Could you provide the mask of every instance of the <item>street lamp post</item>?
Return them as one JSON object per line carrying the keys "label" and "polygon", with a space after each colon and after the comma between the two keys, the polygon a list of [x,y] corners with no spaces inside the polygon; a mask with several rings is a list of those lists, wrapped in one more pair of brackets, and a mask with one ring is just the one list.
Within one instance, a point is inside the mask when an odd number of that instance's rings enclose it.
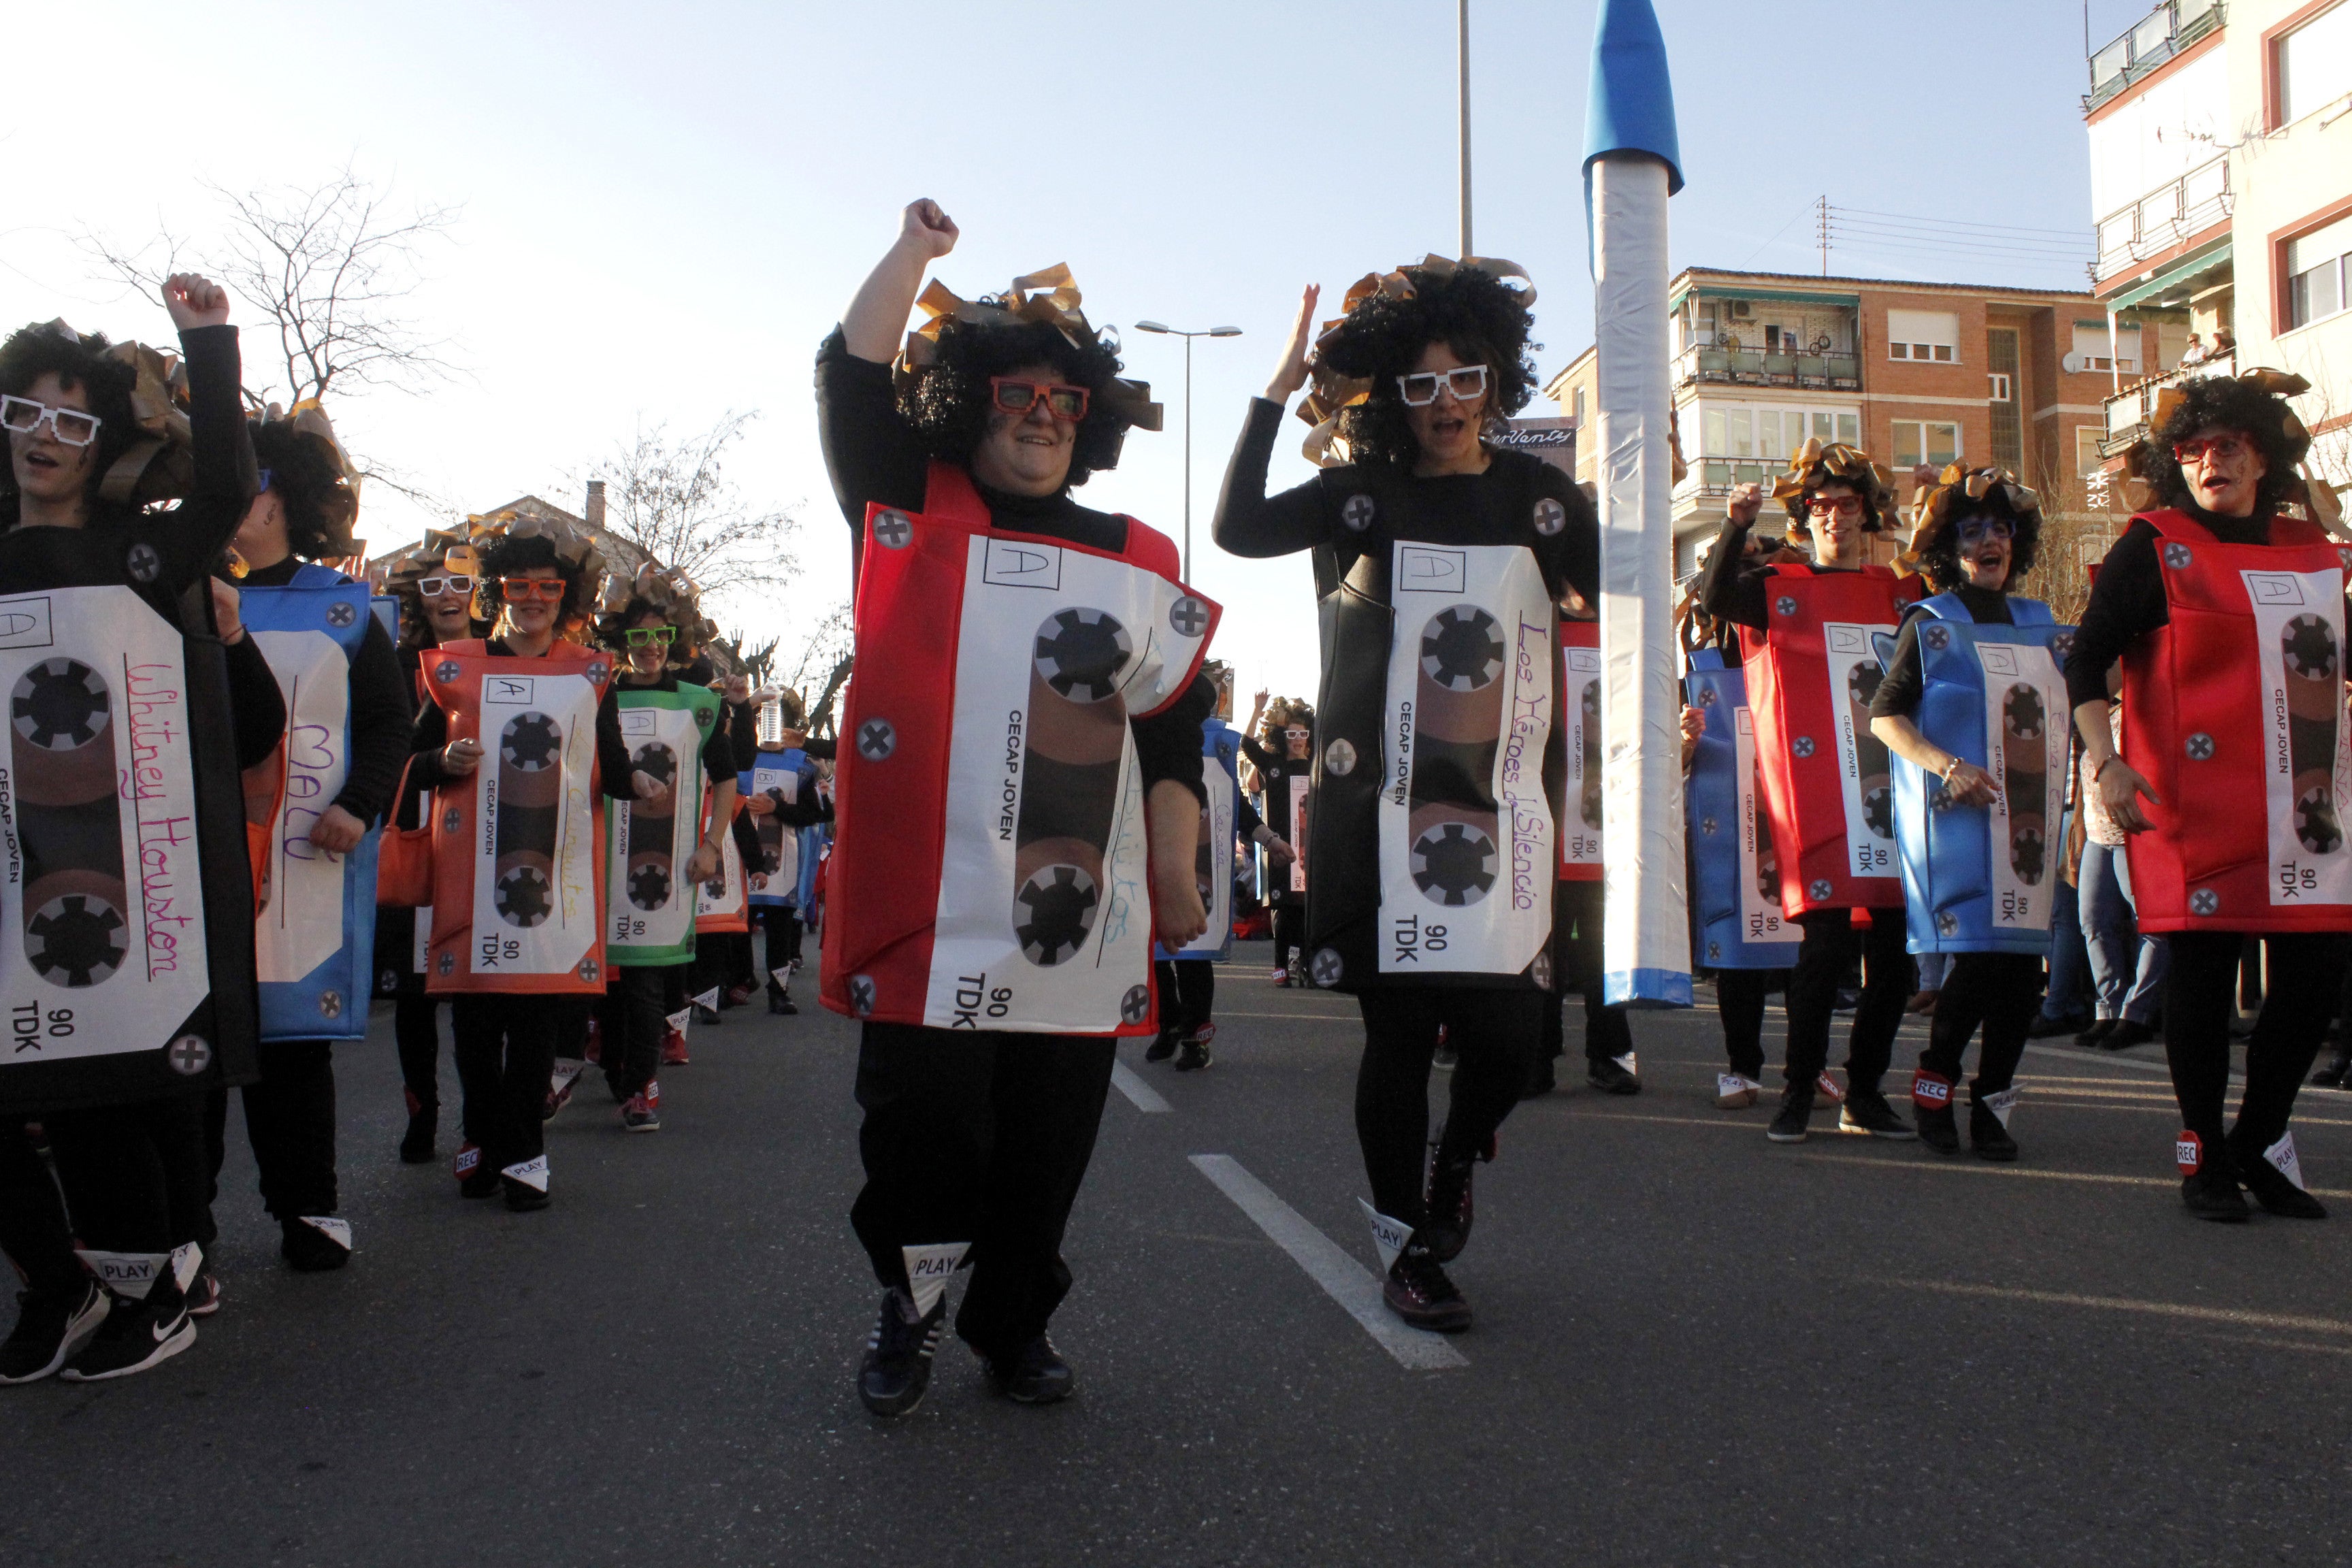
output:
{"label": "street lamp post", "polygon": [[1185,340],[1183,538],[1181,571],[1189,584],[1190,577],[1192,466],[1191,459],[1192,374],[1192,341],[1197,337],[1229,337],[1241,335],[1241,328],[1230,326],[1221,326],[1196,331],[1180,331],[1152,320],[1137,322],[1138,330],[1165,335],[1180,336]]}

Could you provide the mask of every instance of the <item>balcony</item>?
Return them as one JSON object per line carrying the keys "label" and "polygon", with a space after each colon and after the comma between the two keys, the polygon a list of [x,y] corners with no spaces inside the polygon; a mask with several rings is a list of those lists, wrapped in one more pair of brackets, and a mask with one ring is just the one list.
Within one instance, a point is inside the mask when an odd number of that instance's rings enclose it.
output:
{"label": "balcony", "polygon": [[2103,458],[2112,458],[2126,451],[2147,434],[2158,394],[2192,377],[2208,376],[2230,377],[2235,374],[2234,353],[2226,353],[2139,381],[2105,400],[2106,436],[2099,446]]}
{"label": "balcony", "polygon": [[1675,499],[1679,500],[1694,497],[1728,495],[1737,486],[1752,483],[1763,486],[1769,491],[1771,485],[1787,468],[1787,460],[1706,458],[1689,463],[1684,482],[1675,489]]}
{"label": "balcony", "polygon": [[2104,280],[2176,247],[2230,217],[2235,205],[2230,179],[2230,157],[2225,152],[2104,219],[2097,225],[2098,258],[2095,276]]}
{"label": "balcony", "polygon": [[2081,100],[2086,113],[2109,100],[2200,39],[2221,28],[2226,16],[2222,0],[2169,0],[2150,12],[2124,35],[2093,55],[2090,60],[2091,92]]}
{"label": "balcony", "polygon": [[1857,356],[1852,353],[1775,352],[1722,344],[1696,344],[1684,350],[1673,362],[1676,385],[1695,383],[1846,391],[1860,389]]}

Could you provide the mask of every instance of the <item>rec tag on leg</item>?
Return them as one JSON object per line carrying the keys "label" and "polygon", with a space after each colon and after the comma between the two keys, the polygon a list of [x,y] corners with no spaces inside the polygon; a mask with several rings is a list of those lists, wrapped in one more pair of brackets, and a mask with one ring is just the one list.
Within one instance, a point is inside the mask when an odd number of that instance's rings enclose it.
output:
{"label": "rec tag on leg", "polygon": [[2300,1168],[2299,1160],[2291,1132],[2286,1132],[2274,1143],[2263,1151],[2263,1159],[2285,1176],[2298,1190],[2306,1190]]}
{"label": "rec tag on leg", "polygon": [[545,1154],[528,1161],[517,1163],[503,1168],[500,1174],[542,1194],[548,1191],[550,1164]]}
{"label": "rec tag on leg", "polygon": [[919,1317],[927,1316],[942,1297],[954,1272],[960,1267],[971,1245],[968,1241],[901,1247],[909,1289]]}
{"label": "rec tag on leg", "polygon": [[1360,1198],[1359,1202],[1370,1226],[1384,1274],[1392,1268],[1398,1257],[1410,1240],[1412,1227],[1402,1222],[1379,1214],[1367,1201]]}
{"label": "rec tag on leg", "polygon": [[1938,1074],[1921,1068],[1916,1071],[1912,1092],[1915,1104],[1923,1110],[1942,1110],[1950,1109],[1952,1087],[1950,1080]]}
{"label": "rec tag on leg", "polygon": [[2009,1127],[2013,1110],[2019,1100],[2021,1086],[2012,1084],[2010,1088],[1987,1097],[1981,1101],[1998,1119],[2005,1130]]}
{"label": "rec tag on leg", "polygon": [[2194,1175],[2202,1165],[2202,1145],[2200,1136],[2193,1131],[2184,1130],[2176,1139],[2176,1162],[2184,1175]]}

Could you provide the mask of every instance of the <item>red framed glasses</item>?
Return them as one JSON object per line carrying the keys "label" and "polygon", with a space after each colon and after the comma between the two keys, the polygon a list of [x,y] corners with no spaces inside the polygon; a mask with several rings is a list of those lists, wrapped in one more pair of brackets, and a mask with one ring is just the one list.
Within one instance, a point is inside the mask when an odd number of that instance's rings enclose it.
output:
{"label": "red framed glasses", "polygon": [[1076,423],[1085,418],[1089,400],[1088,388],[1065,384],[1043,384],[1014,377],[998,376],[990,378],[992,403],[997,409],[1018,416],[1026,416],[1043,397],[1053,418],[1062,422]]}
{"label": "red framed glasses", "polygon": [[2243,458],[2252,449],[2244,438],[2234,434],[2210,437],[2196,437],[2176,444],[2172,450],[2176,461],[2184,467],[2197,464],[2210,458],[2217,460],[2231,461]]}
{"label": "red framed glasses", "polygon": [[1861,517],[1864,510],[1863,501],[1858,497],[1848,496],[1840,498],[1814,498],[1809,501],[1807,510],[1811,515],[1823,517],[1833,515],[1849,519]]}
{"label": "red framed glasses", "polygon": [[567,591],[567,585],[561,576],[544,579],[507,576],[499,579],[501,596],[509,604],[529,602],[534,599],[550,603],[561,603]]}

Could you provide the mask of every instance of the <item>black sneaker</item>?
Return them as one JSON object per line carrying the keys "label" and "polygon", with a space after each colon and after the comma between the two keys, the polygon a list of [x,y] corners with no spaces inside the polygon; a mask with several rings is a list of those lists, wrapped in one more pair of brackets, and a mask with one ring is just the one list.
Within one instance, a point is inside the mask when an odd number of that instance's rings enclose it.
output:
{"label": "black sneaker", "polygon": [[435,1157],[435,1145],[437,1130],[437,1105],[424,1105],[412,1094],[407,1096],[408,1119],[405,1131],[399,1146],[399,1157],[402,1163],[415,1164],[430,1163]]}
{"label": "black sneaker", "polygon": [[1179,1037],[1171,1033],[1163,1032],[1155,1037],[1144,1053],[1144,1059],[1149,1062],[1156,1062],[1167,1060],[1175,1054]]}
{"label": "black sneaker", "polygon": [[888,1417],[909,1414],[921,1403],[929,1381],[933,1356],[944,1326],[946,1305],[944,1292],[927,1315],[914,1317],[912,1298],[896,1286],[886,1292],[876,1328],[869,1339],[858,1377],[858,1394],[866,1408],[874,1415]]}
{"label": "black sneaker", "polygon": [[1192,1071],[1203,1069],[1213,1065],[1213,1058],[1207,1038],[1202,1036],[1187,1037],[1181,1044],[1181,1050],[1174,1066],[1176,1071]]}
{"label": "black sneaker", "polygon": [[693,1023],[702,1026],[716,1026],[722,1022],[720,1012],[705,1005],[698,1003],[693,1005]]}
{"label": "black sneaker", "polygon": [[1969,1137],[1974,1152],[1980,1158],[1999,1162],[2014,1162],[2019,1156],[2019,1146],[1998,1114],[1989,1105],[1972,1101]]}
{"label": "black sneaker", "polygon": [[1074,1372],[1058,1353],[1045,1335],[1041,1334],[1015,1351],[1002,1356],[982,1354],[990,1379],[998,1393],[1015,1402],[1029,1405],[1047,1405],[1067,1398],[1076,1389]]}
{"label": "black sneaker", "polygon": [[2282,1217],[2317,1220],[2326,1218],[2326,1210],[2319,1201],[2290,1179],[2257,1151],[2233,1137],[2230,1143],[2237,1177],[2247,1192],[2267,1214]]}
{"label": "black sneaker", "polygon": [[796,1016],[799,1010],[787,994],[772,993],[769,995],[768,1010],[771,1016]]}
{"label": "black sneaker", "polygon": [[320,1225],[308,1218],[298,1217],[281,1220],[281,1256],[296,1271],[311,1272],[331,1271],[343,1268],[352,1258],[348,1226],[339,1223]]}
{"label": "black sneaker", "polygon": [[1425,1222],[1416,1236],[1427,1244],[1431,1255],[1440,1263],[1453,1261],[1464,1250],[1474,1222],[1473,1170],[1476,1162],[1475,1154],[1455,1159],[1441,1155],[1433,1158],[1424,1202]]}
{"label": "black sneaker", "polygon": [[2347,1075],[2352,1075],[2352,1048],[2339,1047],[2326,1065],[2316,1071],[2309,1081],[2315,1086],[2339,1089],[2347,1088]]}
{"label": "black sneaker", "polygon": [[2191,1214],[2199,1218],[2224,1223],[2242,1223],[2250,1219],[2250,1210],[2232,1173],[2215,1169],[2210,1164],[2183,1178],[2182,1199]]}
{"label": "black sneaker", "polygon": [[1589,1064],[1588,1078],[1592,1086],[1609,1095],[1630,1096],[1640,1092],[1642,1085],[1638,1076],[1615,1058],[1605,1058]]}
{"label": "black sneaker", "polygon": [[146,1300],[115,1298],[102,1324],[79,1350],[67,1359],[60,1374],[65,1380],[79,1382],[109,1380],[146,1371],[194,1344],[197,1331],[182,1293],[165,1281],[157,1281]]}
{"label": "black sneaker", "polygon": [[1795,1143],[1806,1141],[1810,1116],[1813,1106],[1813,1096],[1810,1086],[1801,1087],[1792,1085],[1784,1089],[1780,1108],[1767,1129],[1768,1140],[1780,1143]]}
{"label": "black sneaker", "polygon": [[28,1384],[56,1373],[79,1346],[100,1328],[110,1310],[110,1298],[94,1280],[84,1279],[72,1286],[54,1291],[28,1290],[18,1293],[19,1313],[14,1331],[0,1345],[0,1385]]}
{"label": "black sneaker", "polygon": [[1908,1140],[1917,1136],[1916,1130],[1895,1110],[1882,1093],[1874,1089],[1857,1088],[1850,1090],[1840,1115],[1839,1131],[1843,1133],[1864,1133],[1875,1137],[1895,1140]]}
{"label": "black sneaker", "polygon": [[501,1173],[498,1178],[504,1194],[506,1206],[509,1211],[519,1213],[541,1211],[551,1206],[550,1194],[545,1190]]}
{"label": "black sneaker", "polygon": [[1916,1131],[1918,1138],[1927,1147],[1942,1154],[1957,1154],[1961,1145],[1954,1110],[1948,1104],[1940,1107],[1918,1107],[1915,1109]]}
{"label": "black sneaker", "polygon": [[1440,1333],[1457,1333],[1466,1331],[1472,1324],[1472,1308],[1446,1275],[1439,1262],[1418,1235],[1399,1255],[1383,1280],[1383,1302],[1410,1326]]}

